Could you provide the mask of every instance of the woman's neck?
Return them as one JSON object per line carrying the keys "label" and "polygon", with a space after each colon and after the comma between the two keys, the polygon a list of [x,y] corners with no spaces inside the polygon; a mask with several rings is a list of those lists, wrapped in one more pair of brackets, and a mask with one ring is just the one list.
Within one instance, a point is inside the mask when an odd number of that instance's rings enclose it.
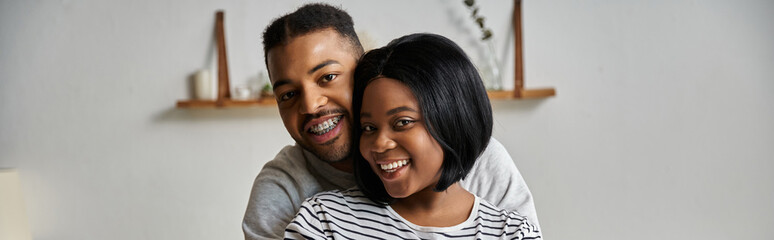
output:
{"label": "woman's neck", "polygon": [[469,217],[475,201],[475,196],[461,187],[459,183],[455,183],[444,191],[440,192],[433,191],[433,186],[426,188],[419,192],[415,193],[408,197],[402,199],[398,199],[390,205],[399,215],[410,222],[420,226],[437,227],[445,227],[454,226],[463,222]]}

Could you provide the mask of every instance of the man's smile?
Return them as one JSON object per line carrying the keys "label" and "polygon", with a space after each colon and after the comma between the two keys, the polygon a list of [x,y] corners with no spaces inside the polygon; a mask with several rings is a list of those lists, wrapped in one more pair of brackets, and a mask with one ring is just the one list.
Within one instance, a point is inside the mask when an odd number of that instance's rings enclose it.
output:
{"label": "man's smile", "polygon": [[344,116],[344,110],[335,110],[331,111],[328,111],[315,116],[317,118],[309,119],[303,124],[302,133],[307,139],[311,140],[310,143],[321,145],[327,145],[331,144],[338,139],[344,122],[346,121]]}
{"label": "man's smile", "polygon": [[307,128],[307,132],[316,135],[322,135],[330,131],[335,128],[338,124],[342,117],[341,115],[330,118],[327,119],[318,124],[313,125]]}

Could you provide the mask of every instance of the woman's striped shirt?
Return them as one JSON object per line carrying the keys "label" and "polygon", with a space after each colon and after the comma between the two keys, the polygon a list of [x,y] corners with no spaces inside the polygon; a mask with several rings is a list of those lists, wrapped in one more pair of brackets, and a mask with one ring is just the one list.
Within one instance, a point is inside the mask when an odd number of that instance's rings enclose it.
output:
{"label": "woman's striped shirt", "polygon": [[514,212],[499,209],[493,205],[476,196],[474,206],[468,219],[462,223],[451,227],[427,227],[415,225],[404,219],[389,206],[374,203],[356,188],[343,191],[336,190],[320,193],[306,200],[293,220],[285,230],[285,239],[541,239],[541,235],[538,229],[525,218]]}

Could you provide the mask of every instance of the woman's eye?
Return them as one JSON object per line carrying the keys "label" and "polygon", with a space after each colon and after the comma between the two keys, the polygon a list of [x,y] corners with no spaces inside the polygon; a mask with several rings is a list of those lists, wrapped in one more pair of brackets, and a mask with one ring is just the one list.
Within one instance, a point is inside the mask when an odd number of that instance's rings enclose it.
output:
{"label": "woman's eye", "polygon": [[294,96],[295,96],[295,92],[293,91],[286,93],[282,95],[281,94],[280,100],[283,101],[288,100]]}
{"label": "woman's eye", "polygon": [[376,129],[372,126],[363,126],[362,129],[363,132],[371,132],[375,130]]}
{"label": "woman's eye", "polygon": [[408,125],[414,122],[413,120],[409,120],[403,119],[404,120],[399,120],[396,122],[396,126],[399,127],[403,127]]}
{"label": "woman's eye", "polygon": [[329,82],[335,79],[339,75],[335,74],[328,74],[323,76],[323,82]]}

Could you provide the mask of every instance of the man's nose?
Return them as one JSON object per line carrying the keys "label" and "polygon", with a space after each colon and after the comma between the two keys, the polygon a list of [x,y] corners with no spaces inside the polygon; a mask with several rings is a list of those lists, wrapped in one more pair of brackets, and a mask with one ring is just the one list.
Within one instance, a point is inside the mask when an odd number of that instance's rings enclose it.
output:
{"label": "man's nose", "polygon": [[299,111],[302,114],[313,114],[317,112],[319,108],[327,104],[328,98],[320,88],[310,87],[303,90],[302,97],[303,97]]}

